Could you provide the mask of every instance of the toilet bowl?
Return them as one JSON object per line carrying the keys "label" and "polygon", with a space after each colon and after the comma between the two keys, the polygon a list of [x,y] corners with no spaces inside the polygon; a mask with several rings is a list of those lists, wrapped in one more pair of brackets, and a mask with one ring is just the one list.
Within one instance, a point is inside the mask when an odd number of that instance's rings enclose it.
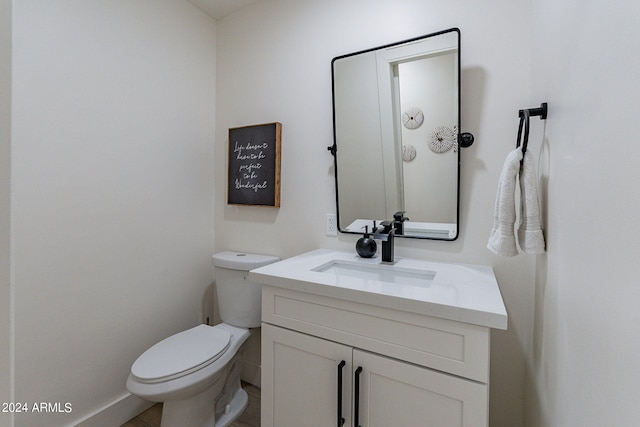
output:
{"label": "toilet bowl", "polygon": [[250,335],[250,328],[260,326],[260,285],[247,280],[248,270],[277,261],[277,257],[231,252],[223,252],[213,256],[216,274],[216,289],[223,323],[214,326],[199,325],[164,339],[147,350],[133,363],[125,386],[133,394],[148,401],[163,402],[162,427],[188,426],[217,427],[226,427],[244,411],[248,402],[247,393],[241,388],[240,381],[243,361],[237,351]]}

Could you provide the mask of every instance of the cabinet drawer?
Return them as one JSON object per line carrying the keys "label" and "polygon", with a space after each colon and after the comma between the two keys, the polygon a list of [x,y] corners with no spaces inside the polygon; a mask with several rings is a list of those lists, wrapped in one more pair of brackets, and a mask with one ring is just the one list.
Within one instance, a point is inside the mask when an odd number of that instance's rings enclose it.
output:
{"label": "cabinet drawer", "polygon": [[488,383],[489,361],[489,328],[396,310],[269,286],[263,286],[262,301],[262,317],[264,322],[280,326],[356,347],[471,379],[484,383]]}

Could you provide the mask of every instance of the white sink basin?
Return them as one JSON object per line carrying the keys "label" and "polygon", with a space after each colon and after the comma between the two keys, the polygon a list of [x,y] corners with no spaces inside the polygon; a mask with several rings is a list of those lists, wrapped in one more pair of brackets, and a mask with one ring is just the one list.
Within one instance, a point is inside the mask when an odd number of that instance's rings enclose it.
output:
{"label": "white sink basin", "polygon": [[359,263],[342,260],[333,260],[310,270],[333,275],[337,277],[350,277],[362,280],[372,280],[390,283],[411,285],[418,286],[429,286],[432,282],[436,275],[436,272],[428,270],[422,270],[381,264]]}

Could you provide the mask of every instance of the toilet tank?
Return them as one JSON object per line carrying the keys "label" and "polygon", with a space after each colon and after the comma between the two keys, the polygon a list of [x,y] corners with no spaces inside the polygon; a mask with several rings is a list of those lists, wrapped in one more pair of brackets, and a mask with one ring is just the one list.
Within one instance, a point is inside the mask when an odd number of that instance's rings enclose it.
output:
{"label": "toilet tank", "polygon": [[247,279],[250,270],[278,261],[279,257],[237,252],[225,251],[213,255],[213,262],[215,269],[215,285],[220,315],[223,322],[234,326],[249,328],[261,326],[261,285]]}

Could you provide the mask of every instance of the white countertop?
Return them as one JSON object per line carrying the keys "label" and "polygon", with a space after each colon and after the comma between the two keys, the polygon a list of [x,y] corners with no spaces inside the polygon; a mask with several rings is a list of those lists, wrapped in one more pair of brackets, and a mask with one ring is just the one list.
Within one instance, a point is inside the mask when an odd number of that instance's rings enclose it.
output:
{"label": "white countertop", "polygon": [[380,255],[370,259],[360,258],[357,254],[324,249],[319,249],[252,270],[249,275],[250,280],[267,285],[394,309],[498,329],[507,329],[507,312],[492,268],[487,266],[447,263],[416,259],[396,257],[395,267],[433,271],[437,274],[429,286],[360,279],[352,277],[337,277],[331,274],[311,270],[335,260],[368,264],[380,264]]}

